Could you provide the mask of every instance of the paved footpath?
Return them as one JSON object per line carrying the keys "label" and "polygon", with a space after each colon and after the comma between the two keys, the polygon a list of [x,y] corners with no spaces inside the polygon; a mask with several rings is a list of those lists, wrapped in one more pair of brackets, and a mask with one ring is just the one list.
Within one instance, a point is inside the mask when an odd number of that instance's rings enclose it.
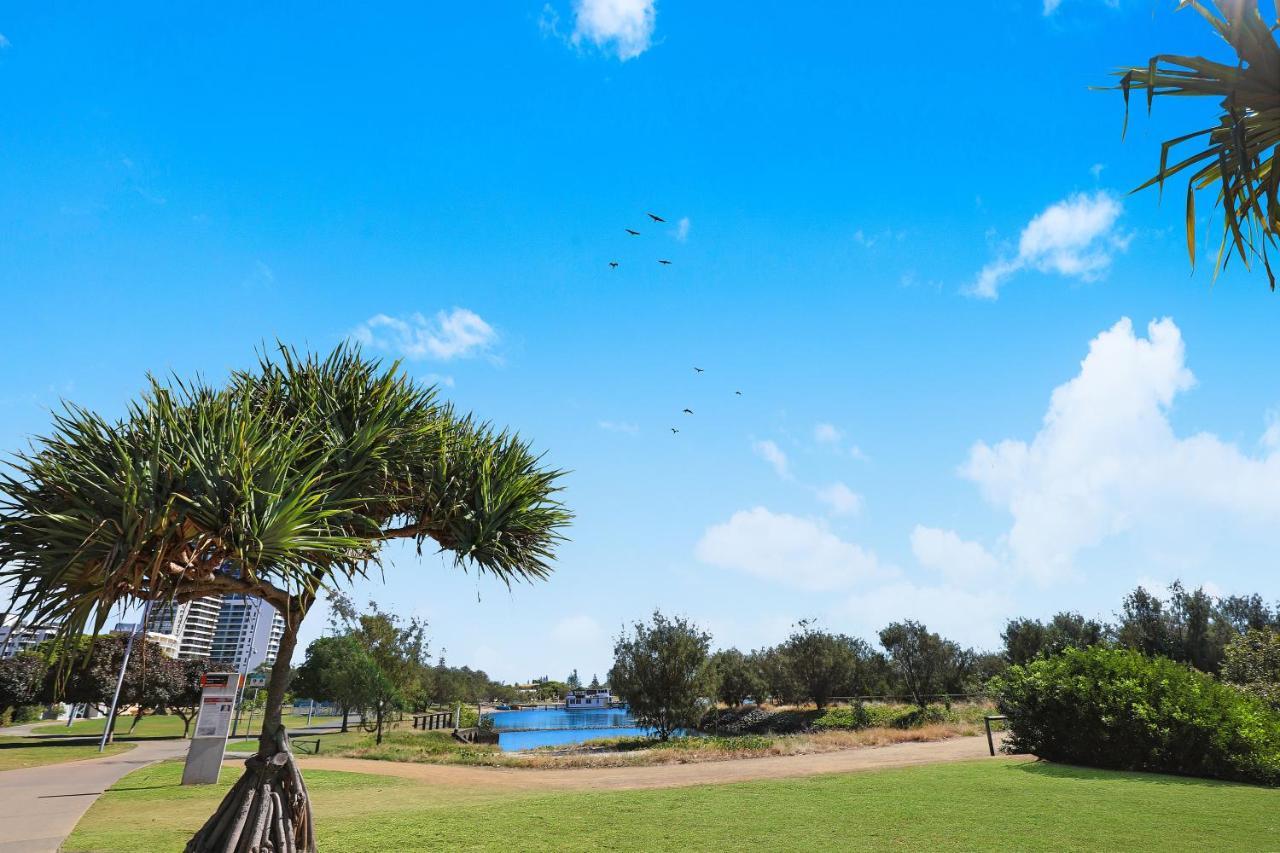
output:
{"label": "paved footpath", "polygon": [[184,755],[190,742],[183,740],[140,741],[130,750],[103,758],[61,763],[0,772],[0,853],[49,853],[57,850],[84,813],[99,795],[128,772],[157,761]]}

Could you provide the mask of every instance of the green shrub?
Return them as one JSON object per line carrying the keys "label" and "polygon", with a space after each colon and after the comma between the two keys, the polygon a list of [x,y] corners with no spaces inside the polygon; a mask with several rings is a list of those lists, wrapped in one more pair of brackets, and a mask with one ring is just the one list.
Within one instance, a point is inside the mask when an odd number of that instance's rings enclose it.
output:
{"label": "green shrub", "polygon": [[872,725],[871,718],[866,705],[858,704],[853,706],[829,707],[822,716],[813,721],[813,728],[820,730],[856,730],[866,728]]}
{"label": "green shrub", "polygon": [[993,684],[1000,710],[1009,717],[1009,751],[1031,753],[1046,759],[1102,768],[1155,771],[1270,784],[1280,784],[1280,715],[1253,697],[1186,666],[1164,658],[1152,658],[1135,651],[1098,648],[1070,649],[1058,656],[1012,667]]}

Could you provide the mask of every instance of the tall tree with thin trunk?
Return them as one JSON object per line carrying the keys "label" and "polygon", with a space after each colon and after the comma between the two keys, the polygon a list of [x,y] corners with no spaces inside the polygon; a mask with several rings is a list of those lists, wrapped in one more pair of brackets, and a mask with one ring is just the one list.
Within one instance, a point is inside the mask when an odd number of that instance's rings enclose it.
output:
{"label": "tall tree with thin trunk", "polygon": [[[1269,24],[1260,13],[1258,0],[1183,0],[1178,8],[1192,8],[1201,15],[1236,56],[1234,65],[1194,56],[1159,53],[1142,66],[1117,70],[1126,106],[1125,127],[1128,123],[1128,107],[1132,89],[1144,90],[1148,112],[1157,96],[1206,96],[1217,100],[1220,112],[1214,124],[1163,142],[1158,172],[1138,189],[1157,186],[1162,190],[1166,180],[1180,174],[1188,175],[1185,216],[1186,246],[1193,266],[1196,259],[1196,195],[1207,189],[1222,208],[1222,237],[1215,264],[1215,276],[1234,253],[1248,268],[1251,260],[1261,261],[1273,291],[1277,283],[1268,249],[1280,248],[1280,165],[1276,157],[1280,139],[1280,45],[1275,34],[1277,22],[1274,4]],[[1197,148],[1193,154],[1170,157],[1173,148],[1190,142]]]}
{"label": "tall tree with thin trunk", "polygon": [[260,747],[213,817],[190,842],[187,850],[273,849],[315,850],[315,835],[306,791],[281,724],[281,709],[300,626],[321,590],[366,574],[387,542],[404,539],[452,553],[457,566],[491,573],[506,582],[545,578],[568,514],[556,498],[561,472],[547,468],[523,440],[458,413],[400,371],[343,344],[327,356],[305,355],[283,347],[216,388],[202,381],[157,381],[114,422],[74,405],[55,415],[50,433],[14,456],[0,478],[0,586],[7,586],[20,619],[59,626],[64,637],[101,632],[113,609],[143,601],[180,602],[225,592],[261,597],[281,614],[285,627],[268,685]]}

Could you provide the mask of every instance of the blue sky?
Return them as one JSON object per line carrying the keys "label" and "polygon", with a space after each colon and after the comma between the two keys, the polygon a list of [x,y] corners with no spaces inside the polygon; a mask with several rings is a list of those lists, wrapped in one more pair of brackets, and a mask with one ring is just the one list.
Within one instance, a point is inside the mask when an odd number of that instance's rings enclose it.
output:
{"label": "blue sky", "polygon": [[911,616],[967,643],[994,647],[1005,618],[1070,609],[1110,617],[1127,588],[1173,580],[1280,598],[1275,572],[1278,454],[1275,300],[1259,274],[1189,272],[1181,233],[1183,189],[1127,196],[1155,168],[1159,141],[1206,124],[1211,104],[1161,103],[1150,119],[1138,108],[1122,141],[1120,95],[1088,91],[1114,67],[1162,52],[1224,54],[1197,17],[1165,3],[1082,0],[918,5],[686,3],[675,0],[560,0],[556,2],[385,6],[373,12],[285,3],[198,10],[167,5],[27,7],[0,15],[0,333],[0,449],[43,431],[60,397],[117,414],[149,371],[222,376],[271,339],[322,349],[355,335],[480,416],[516,428],[570,474],[565,498],[578,516],[550,582],[508,590],[404,550],[389,552],[384,578],[354,592],[430,622],[434,649],[506,679],[607,671],[617,627],[658,607],[690,615],[724,643],[753,648],[779,640],[800,617],[867,638],[890,620]]}

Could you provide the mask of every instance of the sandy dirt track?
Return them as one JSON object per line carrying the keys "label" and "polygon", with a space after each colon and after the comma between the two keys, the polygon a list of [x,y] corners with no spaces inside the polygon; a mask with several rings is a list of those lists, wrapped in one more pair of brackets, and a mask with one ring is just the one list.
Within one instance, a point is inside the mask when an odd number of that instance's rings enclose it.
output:
{"label": "sandy dirt track", "polygon": [[865,747],[822,753],[667,765],[603,768],[551,769],[501,768],[407,763],[323,756],[300,758],[301,769],[337,770],[399,777],[434,784],[502,790],[542,791],[563,790],[613,790],[659,788],[798,777],[971,760],[1003,760],[990,757],[985,736],[971,736],[931,742],[910,742],[878,747]]}

